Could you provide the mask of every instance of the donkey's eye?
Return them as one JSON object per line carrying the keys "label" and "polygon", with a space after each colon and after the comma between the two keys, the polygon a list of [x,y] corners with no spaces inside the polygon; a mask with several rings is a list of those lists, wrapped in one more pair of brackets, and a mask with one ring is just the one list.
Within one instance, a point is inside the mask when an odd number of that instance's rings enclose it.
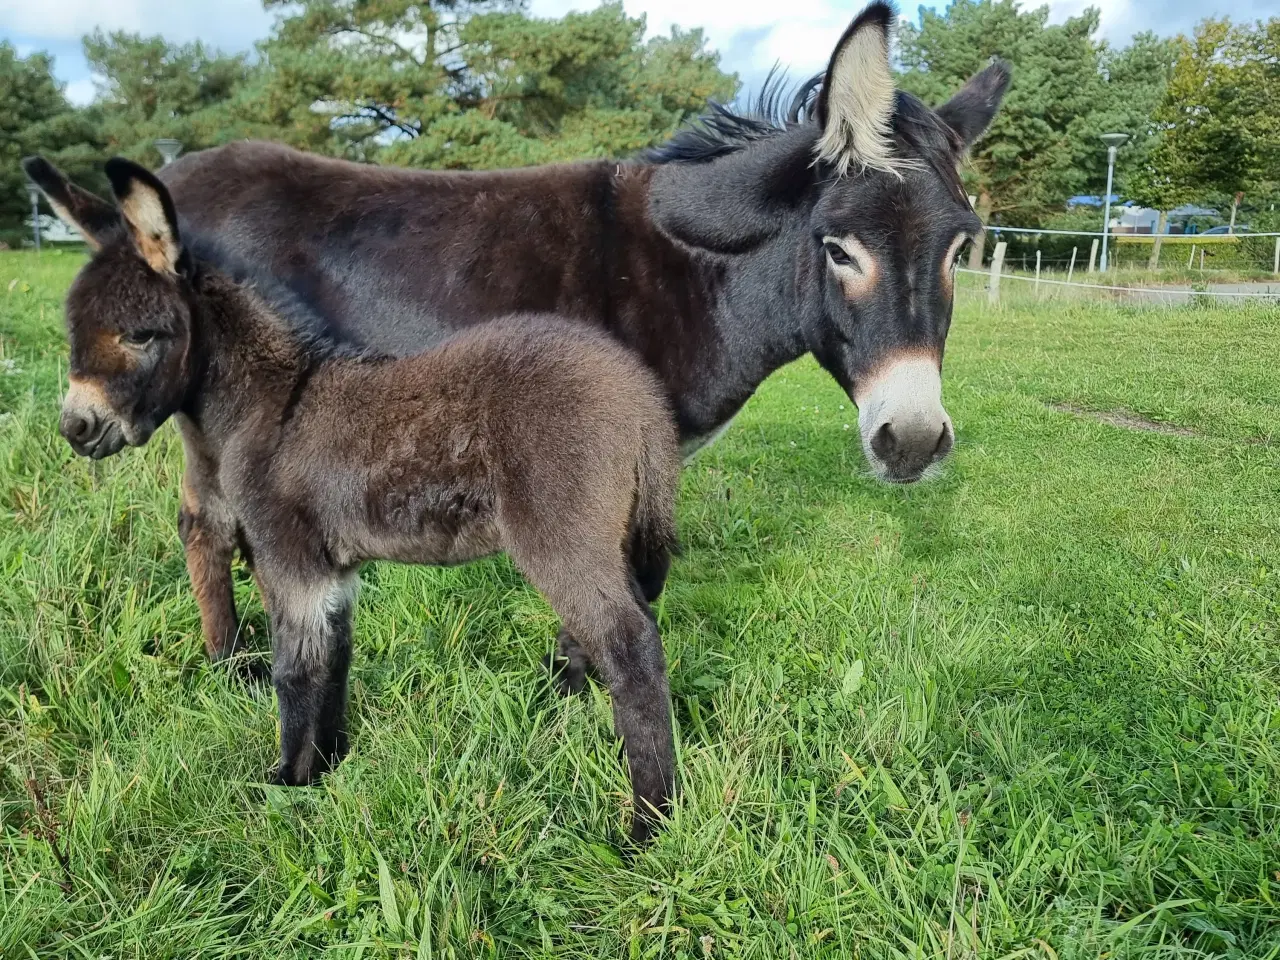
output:
{"label": "donkey's eye", "polygon": [[840,266],[856,266],[855,262],[844,249],[843,247],[836,243],[831,241],[824,242],[824,250],[830,258],[833,264]]}
{"label": "donkey's eye", "polygon": [[150,329],[140,329],[142,330],[129,331],[121,336],[121,341],[133,346],[147,346],[157,339],[162,335],[161,331]]}

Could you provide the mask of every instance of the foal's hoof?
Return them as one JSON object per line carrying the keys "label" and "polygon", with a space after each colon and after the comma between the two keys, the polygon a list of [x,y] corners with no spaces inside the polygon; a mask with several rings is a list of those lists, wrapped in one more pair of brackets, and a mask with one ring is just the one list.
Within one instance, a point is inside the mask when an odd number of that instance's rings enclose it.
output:
{"label": "foal's hoof", "polygon": [[543,657],[543,665],[549,674],[553,685],[559,694],[566,697],[581,693],[585,690],[587,683],[587,671],[583,666],[570,659],[551,653]]}

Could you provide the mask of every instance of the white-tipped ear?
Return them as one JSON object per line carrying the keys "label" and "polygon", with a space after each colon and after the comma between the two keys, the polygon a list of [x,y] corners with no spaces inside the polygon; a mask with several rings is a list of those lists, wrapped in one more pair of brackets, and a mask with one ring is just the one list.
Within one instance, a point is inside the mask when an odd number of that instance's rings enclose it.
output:
{"label": "white-tipped ear", "polygon": [[76,186],[60,171],[42,156],[32,156],[22,160],[22,167],[27,176],[40,190],[59,219],[80,233],[89,247],[95,251],[100,249],[104,241],[119,225],[121,219],[113,206],[91,193]]}
{"label": "white-tipped ear", "polygon": [[121,158],[113,158],[107,162],[105,169],[115,194],[121,215],[137,250],[152,269],[164,273],[177,274],[183,257],[178,231],[176,214],[166,188],[157,178],[143,167]]}
{"label": "white-tipped ear", "polygon": [[852,167],[892,170],[894,166],[892,154],[891,123],[895,100],[894,80],[890,60],[891,29],[896,16],[888,3],[873,3],[854,20],[837,45],[824,78],[817,106],[817,116],[822,132],[815,148],[818,158],[832,165],[843,176]]}

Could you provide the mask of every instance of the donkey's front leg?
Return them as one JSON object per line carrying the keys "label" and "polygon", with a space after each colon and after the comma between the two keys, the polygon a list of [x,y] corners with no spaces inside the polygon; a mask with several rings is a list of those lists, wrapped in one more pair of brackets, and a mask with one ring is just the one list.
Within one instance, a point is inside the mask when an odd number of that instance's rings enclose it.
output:
{"label": "donkey's front leg", "polygon": [[184,496],[179,515],[179,535],[184,547],[187,568],[200,612],[204,646],[209,659],[216,662],[231,656],[235,650],[239,626],[235,604],[231,568],[235,547],[234,532],[221,529],[202,515],[201,505]]}
{"label": "donkey's front leg", "polygon": [[285,786],[313,783],[344,756],[348,746],[345,725],[348,674],[351,656],[351,620],[357,581],[356,574],[331,572],[303,577],[293,574],[282,577],[260,567],[259,578],[268,596],[273,634],[273,679],[280,710],[280,763],[274,779]]}
{"label": "donkey's front leg", "polygon": [[237,521],[223,494],[218,477],[218,462],[210,452],[201,431],[189,418],[180,414],[175,417],[183,442],[185,460],[178,525],[189,574],[200,612],[203,638],[207,654],[212,661],[219,661],[234,654],[239,629],[231,571],[237,536]]}

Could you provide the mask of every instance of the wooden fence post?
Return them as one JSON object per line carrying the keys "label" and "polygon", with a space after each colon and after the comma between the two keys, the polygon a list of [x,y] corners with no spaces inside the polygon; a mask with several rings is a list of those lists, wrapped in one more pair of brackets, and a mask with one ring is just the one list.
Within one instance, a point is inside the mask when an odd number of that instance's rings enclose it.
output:
{"label": "wooden fence post", "polygon": [[996,244],[991,263],[988,302],[992,305],[999,305],[999,289],[1001,272],[1007,246],[1007,242],[1001,241]]}
{"label": "wooden fence post", "polygon": [[1091,274],[1095,272],[1095,266],[1099,244],[1099,240],[1094,238],[1091,245],[1088,273]]}
{"label": "wooden fence post", "polygon": [[1041,251],[1037,249],[1036,254],[1035,281],[1034,285],[1036,298],[1039,299],[1040,289],[1041,261]]}
{"label": "wooden fence post", "polygon": [[1072,279],[1077,255],[1078,247],[1073,247],[1068,273],[1067,282],[1070,283]]}
{"label": "wooden fence post", "polygon": [[1191,249],[1187,268],[1189,272],[1192,268],[1193,270],[1196,248],[1196,244],[1192,243]]}
{"label": "wooden fence post", "polygon": [[1275,248],[1273,266],[1273,273],[1280,277],[1280,236],[1277,236],[1275,243]]}

